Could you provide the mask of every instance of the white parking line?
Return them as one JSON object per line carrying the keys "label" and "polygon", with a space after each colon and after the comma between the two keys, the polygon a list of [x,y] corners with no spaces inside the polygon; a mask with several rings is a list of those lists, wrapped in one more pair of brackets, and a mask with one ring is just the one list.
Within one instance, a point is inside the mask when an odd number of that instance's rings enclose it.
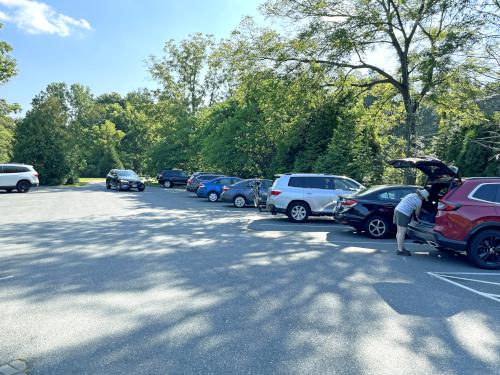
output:
{"label": "white parking line", "polygon": [[500,285],[500,284],[492,282],[481,280],[466,278],[462,278],[455,276],[449,276],[452,275],[470,275],[493,276],[500,276],[500,273],[475,273],[445,272],[426,272],[431,276],[439,279],[476,294],[489,299],[500,303],[500,295],[491,293],[482,292],[473,288],[464,285],[449,279],[459,279],[474,282],[492,284],[496,285]]}
{"label": "white parking line", "polygon": [[8,276],[4,277],[0,277],[0,281],[3,280],[14,278],[14,276]]}

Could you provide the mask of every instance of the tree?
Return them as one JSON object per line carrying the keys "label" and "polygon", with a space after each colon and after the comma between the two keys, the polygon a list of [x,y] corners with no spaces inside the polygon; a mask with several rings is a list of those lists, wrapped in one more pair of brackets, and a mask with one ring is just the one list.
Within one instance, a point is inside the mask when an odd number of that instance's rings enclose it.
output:
{"label": "tree", "polygon": [[[0,98],[0,163],[10,161],[11,157],[13,136],[14,134],[15,122],[7,115],[20,109],[18,105],[10,105],[4,100]],[[12,47],[7,43],[3,41],[0,41],[0,85],[3,84],[16,74],[16,61],[8,54],[12,51]],[[2,24],[0,22],[0,29],[2,28]]]}
{"label": "tree", "polygon": [[14,156],[16,161],[28,164],[34,165],[37,170],[40,174],[40,180],[41,184],[59,184],[63,182],[70,171],[70,169],[65,152],[66,142],[67,139],[65,129],[68,118],[65,108],[59,97],[55,96],[49,96],[43,99],[40,95],[33,103],[33,108],[19,124],[16,128],[15,137]]}
{"label": "tree", "polygon": [[[257,52],[263,59],[270,59],[280,64],[319,64],[325,66],[333,73],[340,68],[347,69],[347,74],[356,71],[366,72],[366,82],[356,85],[368,89],[381,84],[390,84],[401,97],[405,111],[405,156],[415,155],[416,133],[416,114],[425,99],[432,99],[437,87],[444,83],[449,73],[458,67],[466,74],[477,74],[480,67],[484,73],[486,66],[479,66],[478,59],[485,56],[485,50],[494,42],[500,20],[500,16],[489,0],[412,0],[406,1],[384,0],[269,0],[263,7],[265,14],[290,20],[301,29],[293,38],[282,38],[277,33],[269,31],[262,33],[256,44],[263,47]],[[375,63],[373,54],[379,52],[391,57],[384,58],[385,64]],[[407,183],[414,183],[414,176],[407,175]]]}

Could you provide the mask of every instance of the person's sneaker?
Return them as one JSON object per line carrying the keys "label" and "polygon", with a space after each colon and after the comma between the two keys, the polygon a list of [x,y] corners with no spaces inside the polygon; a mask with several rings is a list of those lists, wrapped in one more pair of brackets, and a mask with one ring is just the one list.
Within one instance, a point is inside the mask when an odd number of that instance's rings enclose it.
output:
{"label": "person's sneaker", "polygon": [[411,256],[411,252],[405,249],[401,250],[397,250],[397,255],[406,256]]}

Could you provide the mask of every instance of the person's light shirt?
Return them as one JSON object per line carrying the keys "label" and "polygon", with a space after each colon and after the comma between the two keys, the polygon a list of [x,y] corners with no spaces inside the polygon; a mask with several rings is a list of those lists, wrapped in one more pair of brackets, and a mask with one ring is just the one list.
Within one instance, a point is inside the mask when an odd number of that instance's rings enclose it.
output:
{"label": "person's light shirt", "polygon": [[422,201],[418,194],[416,193],[411,193],[403,198],[400,202],[396,207],[395,210],[396,210],[410,217],[415,210],[422,205]]}

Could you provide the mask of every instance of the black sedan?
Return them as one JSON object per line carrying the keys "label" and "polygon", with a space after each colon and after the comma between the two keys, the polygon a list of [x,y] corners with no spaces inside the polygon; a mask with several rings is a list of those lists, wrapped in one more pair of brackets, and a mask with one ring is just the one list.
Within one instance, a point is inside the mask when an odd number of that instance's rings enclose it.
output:
{"label": "black sedan", "polygon": [[360,231],[365,231],[371,238],[383,238],[395,232],[396,228],[393,222],[393,217],[394,209],[401,199],[407,195],[416,191],[418,187],[406,185],[379,185],[361,191],[349,196],[340,196],[334,209],[334,219],[343,224],[349,225]]}
{"label": "black sedan", "polygon": [[230,186],[224,186],[223,191],[220,197],[221,201],[231,203],[233,203],[235,207],[241,208],[247,205],[254,205],[254,188],[257,181],[259,184],[259,190],[260,200],[265,202],[267,199],[267,192],[269,188],[273,184],[273,180],[259,179],[246,179]]}
{"label": "black sedan", "polygon": [[145,190],[145,185],[137,174],[132,170],[127,170],[113,169],[106,175],[106,188],[111,190],[112,186],[121,191],[124,190],[130,190],[134,188],[141,192]]}

